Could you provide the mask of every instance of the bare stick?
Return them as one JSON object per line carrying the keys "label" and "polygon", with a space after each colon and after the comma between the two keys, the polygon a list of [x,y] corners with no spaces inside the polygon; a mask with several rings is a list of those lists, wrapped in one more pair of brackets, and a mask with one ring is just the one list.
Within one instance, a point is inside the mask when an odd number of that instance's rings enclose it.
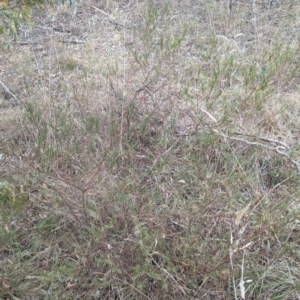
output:
{"label": "bare stick", "polygon": [[116,21],[112,19],[111,15],[110,15],[102,10],[95,6],[92,6],[95,10],[101,13],[108,18],[108,21],[114,25],[126,28],[127,29],[131,29],[131,27],[127,26]]}
{"label": "bare stick", "polygon": [[[273,139],[264,138],[252,135],[246,134],[243,135],[247,136],[252,137],[260,140],[266,142],[270,143],[274,145],[275,143],[275,146],[270,146],[263,143],[257,142],[252,142],[241,138],[233,137],[228,136],[222,133],[221,135],[226,139],[233,140],[245,143],[249,145],[254,145],[258,146],[274,151],[279,154],[286,157],[286,158],[296,166],[298,174],[300,175],[300,163],[297,161],[292,159],[289,154],[290,150],[290,147],[284,143],[280,141]],[[236,134],[242,135],[244,134],[237,133]]]}
{"label": "bare stick", "polygon": [[7,93],[12,96],[15,101],[13,102],[17,103],[20,103],[19,99],[11,92],[8,88],[1,80],[0,78],[0,83]]}

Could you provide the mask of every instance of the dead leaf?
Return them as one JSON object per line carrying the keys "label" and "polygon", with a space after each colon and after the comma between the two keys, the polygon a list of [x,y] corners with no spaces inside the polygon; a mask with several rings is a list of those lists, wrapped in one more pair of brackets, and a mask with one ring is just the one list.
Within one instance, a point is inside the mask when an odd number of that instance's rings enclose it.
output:
{"label": "dead leaf", "polygon": [[251,204],[249,203],[246,207],[240,210],[235,213],[236,215],[235,221],[235,225],[238,226],[240,223],[242,219],[242,218],[244,215],[248,210]]}
{"label": "dead leaf", "polygon": [[10,287],[10,286],[6,281],[2,280],[2,286],[7,289],[11,288]]}

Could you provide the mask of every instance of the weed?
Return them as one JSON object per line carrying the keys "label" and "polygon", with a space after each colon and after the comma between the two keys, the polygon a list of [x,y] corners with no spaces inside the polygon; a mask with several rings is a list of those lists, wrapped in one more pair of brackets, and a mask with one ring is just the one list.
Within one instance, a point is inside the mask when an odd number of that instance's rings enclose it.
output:
{"label": "weed", "polygon": [[[0,251],[5,263],[1,265],[0,298],[12,297],[58,299],[291,299],[299,297],[299,255],[298,251],[299,237],[299,144],[298,116],[299,108],[297,79],[299,68],[299,44],[296,30],[299,26],[295,18],[297,7],[293,1],[282,2],[280,8],[239,2],[231,6],[230,17],[223,1],[185,1],[178,3],[167,1],[148,1],[127,4],[119,3],[115,10],[108,1],[105,8],[96,7],[89,21],[78,18],[78,28],[84,29],[89,40],[86,44],[58,46],[53,35],[51,46],[60,56],[36,57],[38,73],[33,74],[33,52],[29,49],[12,67],[32,77],[30,91],[19,95],[20,105],[9,125],[0,120],[1,136],[0,152],[6,155],[0,161],[2,172],[13,177],[31,195],[20,211],[1,216]],[[12,210],[8,198],[18,194],[9,183],[2,181],[0,196],[8,212]],[[83,3],[78,6],[78,13],[91,10]],[[22,71],[21,60],[32,67]],[[16,87],[21,85],[15,77]]]}

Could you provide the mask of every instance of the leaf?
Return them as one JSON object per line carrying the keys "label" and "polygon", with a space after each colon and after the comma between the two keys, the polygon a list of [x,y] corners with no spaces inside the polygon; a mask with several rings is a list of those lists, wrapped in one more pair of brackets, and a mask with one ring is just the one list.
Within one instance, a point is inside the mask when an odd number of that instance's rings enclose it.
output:
{"label": "leaf", "polygon": [[240,210],[235,213],[236,215],[235,221],[235,225],[238,226],[240,224],[241,220],[244,215],[248,210],[251,204],[249,203],[246,207]]}
{"label": "leaf", "polygon": [[1,282],[3,287],[6,289],[9,289],[10,287],[10,286],[6,281],[2,280],[2,282]]}

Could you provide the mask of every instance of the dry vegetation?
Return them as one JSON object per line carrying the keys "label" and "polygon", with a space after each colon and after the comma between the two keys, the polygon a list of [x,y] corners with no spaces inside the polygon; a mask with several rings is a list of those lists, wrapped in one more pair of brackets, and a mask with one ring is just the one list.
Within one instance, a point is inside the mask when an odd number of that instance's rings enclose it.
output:
{"label": "dry vegetation", "polygon": [[33,29],[21,26],[19,40],[15,45],[2,36],[0,58],[0,79],[9,91],[0,85],[0,299],[167,299],[300,299],[299,206],[300,147],[299,52],[300,9],[299,0],[279,0],[235,1],[229,14],[227,1],[216,0],[150,1],[91,1],[79,4],[76,17],[72,18],[73,9],[60,6],[33,11]]}

